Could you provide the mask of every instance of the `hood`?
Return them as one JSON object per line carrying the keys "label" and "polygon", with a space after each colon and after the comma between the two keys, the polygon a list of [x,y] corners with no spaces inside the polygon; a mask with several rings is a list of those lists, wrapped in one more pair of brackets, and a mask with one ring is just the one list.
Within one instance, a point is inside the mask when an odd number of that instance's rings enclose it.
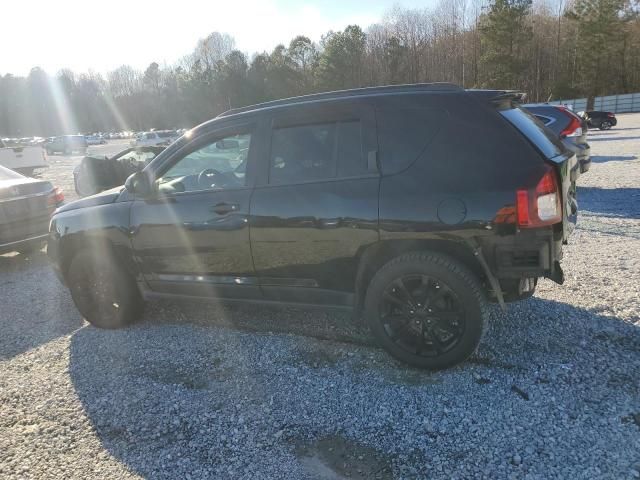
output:
{"label": "hood", "polygon": [[123,186],[119,186],[112,189],[104,191],[94,195],[80,199],[64,205],[58,208],[55,213],[59,213],[77,209],[108,204],[115,202],[124,188]]}

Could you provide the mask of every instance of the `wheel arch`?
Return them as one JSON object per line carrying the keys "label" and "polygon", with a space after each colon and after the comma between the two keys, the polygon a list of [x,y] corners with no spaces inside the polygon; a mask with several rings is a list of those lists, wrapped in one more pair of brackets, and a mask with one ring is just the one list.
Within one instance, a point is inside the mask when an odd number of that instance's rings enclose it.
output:
{"label": "wheel arch", "polygon": [[63,277],[66,279],[71,262],[76,255],[85,250],[90,250],[99,255],[110,255],[130,274],[135,278],[138,274],[135,262],[133,260],[129,247],[125,246],[106,235],[95,234],[93,235],[71,235],[61,240],[59,248],[59,263]]}
{"label": "wheel arch", "polygon": [[364,301],[368,286],[375,273],[393,258],[407,253],[416,252],[430,251],[447,255],[467,267],[478,279],[484,285],[486,277],[482,266],[475,256],[473,250],[464,243],[451,240],[421,239],[423,240],[387,240],[378,242],[370,246],[361,253],[356,276],[354,313],[358,317],[363,309]]}

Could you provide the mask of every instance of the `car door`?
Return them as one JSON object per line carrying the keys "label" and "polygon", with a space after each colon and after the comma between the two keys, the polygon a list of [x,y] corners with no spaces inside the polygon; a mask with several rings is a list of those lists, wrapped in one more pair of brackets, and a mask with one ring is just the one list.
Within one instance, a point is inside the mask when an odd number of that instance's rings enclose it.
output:
{"label": "car door", "polygon": [[236,125],[229,125],[193,139],[163,162],[154,175],[157,193],[146,199],[135,199],[131,211],[132,246],[148,286],[157,292],[228,298],[260,298],[261,293],[257,283],[250,250],[248,217],[251,192],[253,157],[255,153],[255,129],[252,123]]}
{"label": "car door", "polygon": [[326,104],[302,107],[274,113],[265,129],[265,149],[261,152],[259,180],[251,200],[250,230],[254,263],[265,298],[271,300],[317,304],[352,305],[358,257],[364,248],[378,240],[378,198],[379,180],[374,110],[366,104],[340,102],[334,105]]}

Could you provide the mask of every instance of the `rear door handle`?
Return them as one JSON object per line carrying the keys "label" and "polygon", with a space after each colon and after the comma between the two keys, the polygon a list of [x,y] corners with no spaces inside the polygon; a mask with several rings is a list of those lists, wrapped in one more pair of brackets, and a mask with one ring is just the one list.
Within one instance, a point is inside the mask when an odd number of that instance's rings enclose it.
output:
{"label": "rear door handle", "polygon": [[239,205],[235,204],[230,204],[225,202],[221,202],[211,207],[211,210],[217,214],[221,215],[225,215],[237,210]]}

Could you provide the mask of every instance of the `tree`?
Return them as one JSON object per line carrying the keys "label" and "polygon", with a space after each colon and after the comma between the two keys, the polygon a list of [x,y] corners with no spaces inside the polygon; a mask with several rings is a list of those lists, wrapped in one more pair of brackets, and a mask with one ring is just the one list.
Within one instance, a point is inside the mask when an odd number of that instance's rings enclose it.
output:
{"label": "tree", "polygon": [[527,92],[532,102],[640,91],[640,2],[635,0],[440,0],[433,8],[409,9],[394,7],[377,23],[364,30],[355,25],[324,35],[318,45],[308,37],[300,35],[268,52],[247,55],[235,49],[235,40],[227,34],[214,32],[198,42],[192,51],[174,65],[163,65],[153,62],[143,71],[124,65],[106,74],[106,80],[99,74],[63,70],[51,76],[36,66],[27,77],[0,75],[0,135],[6,136],[49,135],[92,131],[187,127],[203,122],[230,108],[313,92],[376,85],[439,81],[448,81],[468,87],[510,88]]}
{"label": "tree", "polygon": [[623,93],[629,89],[625,51],[629,43],[629,28],[632,21],[637,19],[638,12],[636,3],[635,8],[632,2],[621,0],[577,0],[566,14],[567,18],[576,24],[576,46],[581,52],[581,57],[578,66],[578,84],[581,90],[585,92],[589,99],[589,109],[595,96],[605,93],[613,88]]}
{"label": "tree", "polygon": [[489,6],[489,12],[481,19],[480,28],[481,41],[484,52],[480,60],[481,80],[483,87],[498,88],[511,88],[520,84],[526,67],[523,53],[529,50],[531,28],[527,23],[527,17],[531,8],[532,0],[496,0]]}
{"label": "tree", "polygon": [[341,89],[359,86],[363,84],[363,71],[365,54],[366,36],[360,27],[356,25],[350,25],[342,32],[331,32],[324,37],[322,41],[323,50],[319,60],[319,81],[322,89]]}

